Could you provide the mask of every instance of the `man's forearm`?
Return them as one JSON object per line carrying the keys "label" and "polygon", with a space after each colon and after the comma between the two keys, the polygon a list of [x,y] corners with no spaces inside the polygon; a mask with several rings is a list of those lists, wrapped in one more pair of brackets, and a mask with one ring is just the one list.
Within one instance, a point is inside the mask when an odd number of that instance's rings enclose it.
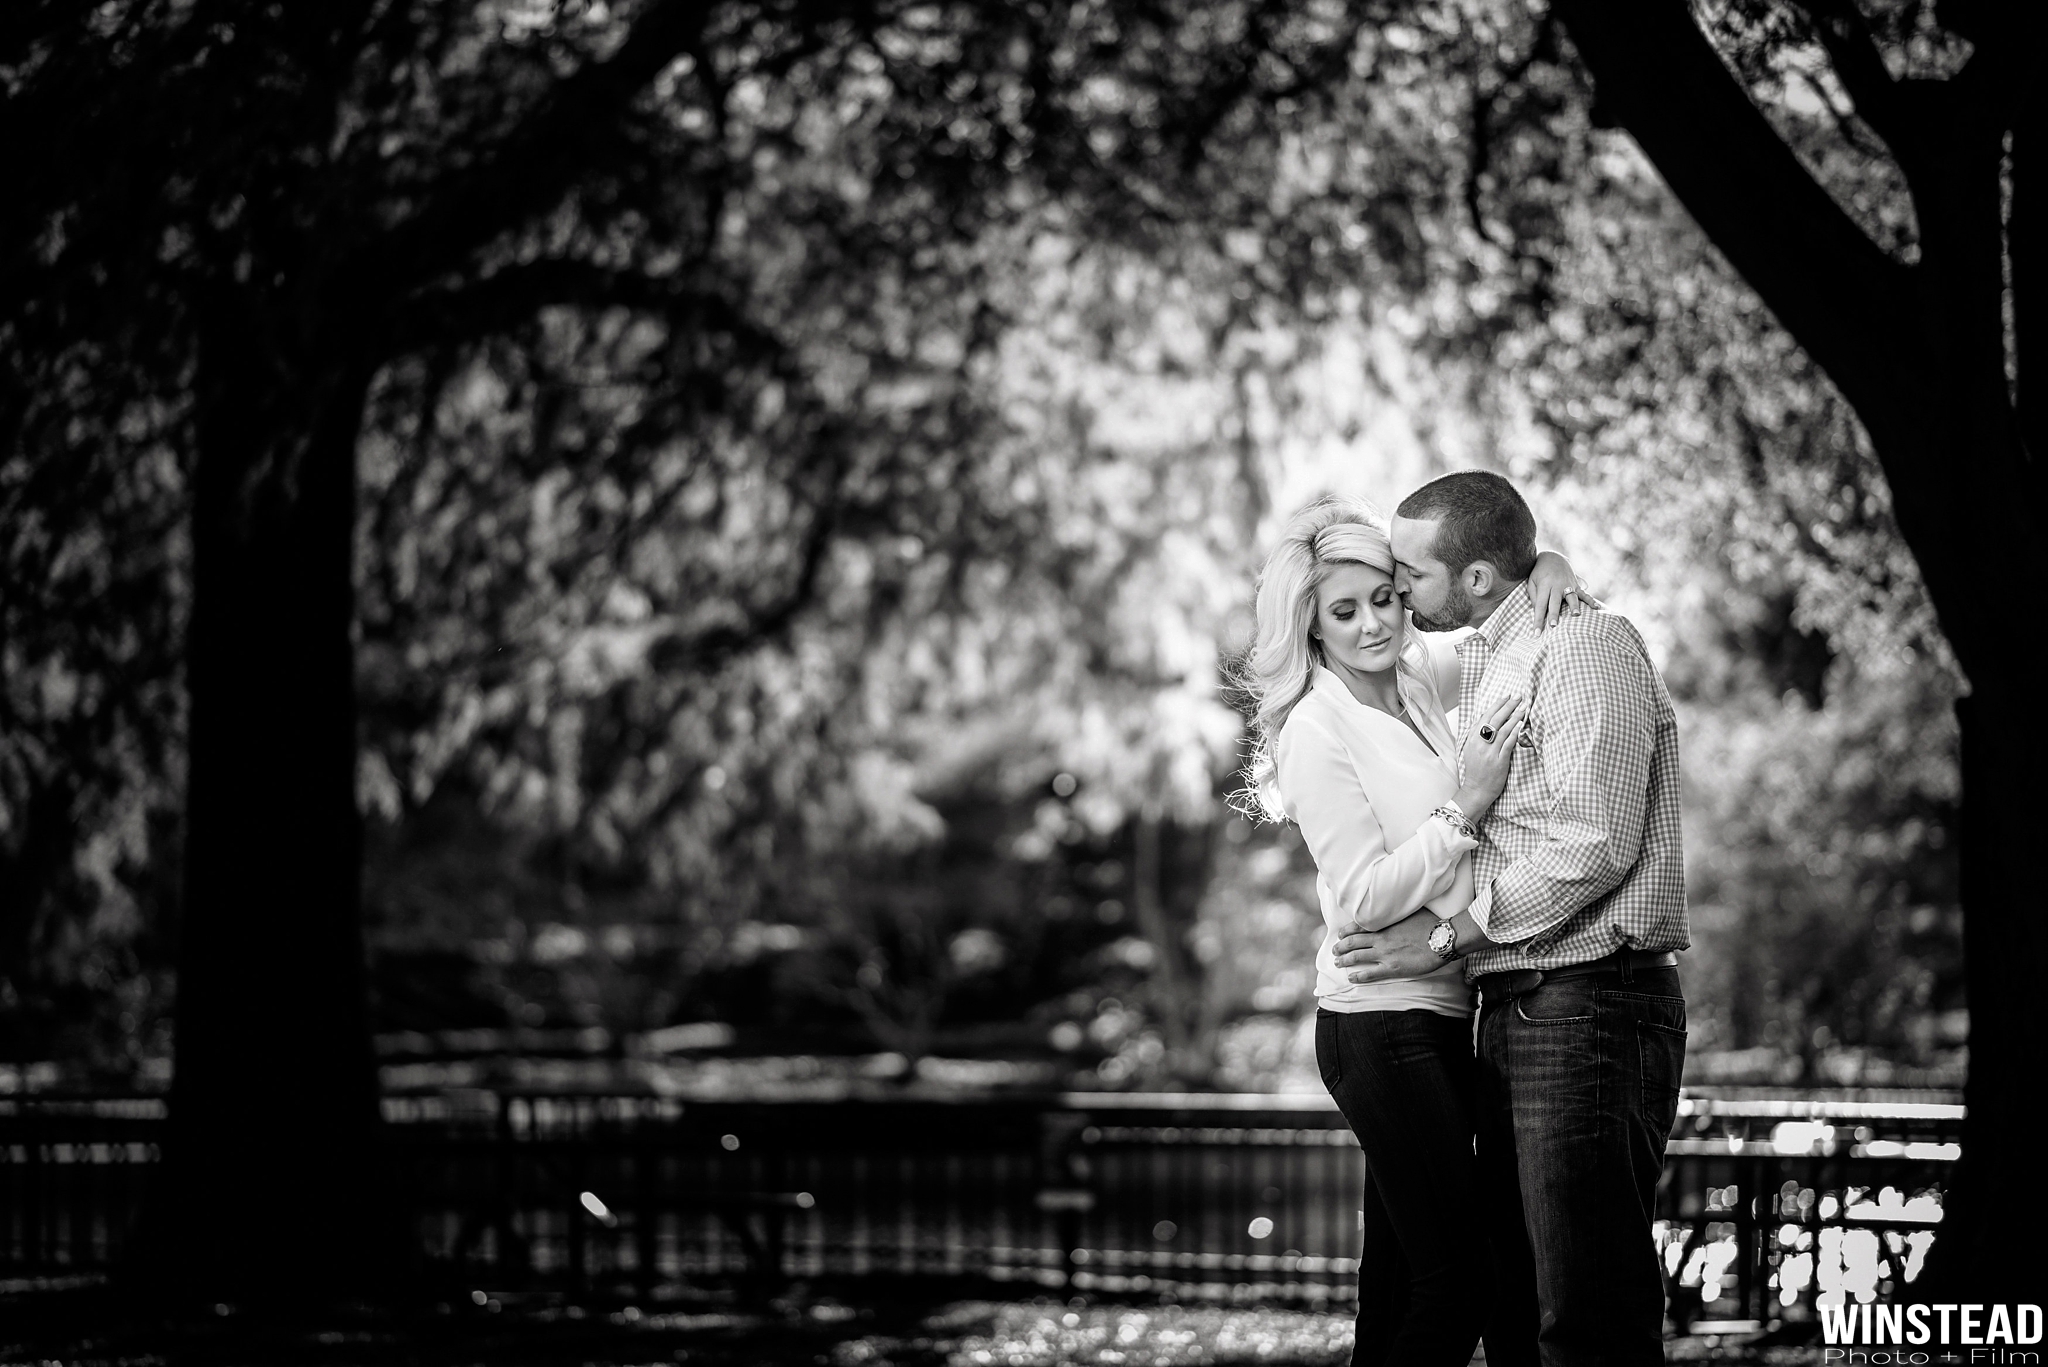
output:
{"label": "man's forearm", "polygon": [[1485,949],[1500,947],[1479,927],[1468,909],[1460,911],[1449,919],[1454,931],[1456,952],[1461,958]]}
{"label": "man's forearm", "polygon": [[[1428,943],[1428,937],[1440,923],[1436,913],[1425,907],[1382,931],[1368,931],[1355,923],[1344,928],[1332,946],[1333,961],[1339,969],[1347,970],[1349,981],[1363,983],[1394,977],[1419,977],[1441,967],[1442,961]],[[1495,946],[1467,910],[1447,919],[1452,927],[1456,954],[1464,955]]]}

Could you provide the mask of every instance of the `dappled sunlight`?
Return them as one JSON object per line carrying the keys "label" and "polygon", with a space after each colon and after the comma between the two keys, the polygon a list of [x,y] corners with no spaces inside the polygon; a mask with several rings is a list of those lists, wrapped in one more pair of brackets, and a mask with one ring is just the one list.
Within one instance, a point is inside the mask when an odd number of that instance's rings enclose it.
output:
{"label": "dappled sunlight", "polygon": [[[1067,1305],[1054,1302],[1019,1305],[964,1305],[947,1308],[920,1327],[927,1332],[910,1339],[860,1339],[839,1346],[830,1357],[831,1367],[884,1367],[907,1349],[923,1351],[950,1367],[1166,1367],[1170,1364],[1274,1363],[1316,1367],[1349,1363],[1353,1336],[1348,1316],[1265,1309]],[[950,1325],[987,1321],[956,1337],[945,1332]]]}
{"label": "dappled sunlight", "polygon": [[[1632,1101],[1671,1133],[1631,1135],[1675,1342],[1812,1331],[1823,1312],[1884,1305],[2030,1257],[2035,1155],[2007,1133],[2043,1044],[2025,949],[2043,914],[2023,822],[2043,762],[2030,671],[1989,599],[2031,583],[2047,517],[2028,469],[2043,435],[2032,187],[2024,4],[1461,0],[823,6],[736,0],[380,0],[374,5],[38,1],[0,44],[0,102],[28,137],[0,229],[0,959],[0,1268],[50,1305],[132,1273],[201,1307],[190,1343],[254,1332],[240,1293],[341,1297],[379,1353],[404,1337],[373,1301],[406,1276],[409,1313],[499,1352],[537,1330],[551,1362],[775,1359],[865,1367],[1341,1361],[1378,1193],[1408,1188],[1392,1142],[1365,1161],[1315,1058],[1319,1007],[1402,1002],[1407,986],[1346,989],[1323,951],[1348,915],[1373,920],[1371,959],[1424,924],[1414,856],[1504,942],[1487,1001],[1627,944],[1676,952],[1683,994],[1637,1035]],[[1653,767],[1574,764],[1575,738],[1617,740],[1629,710],[1537,707],[1502,800],[1439,812],[1476,852],[1371,824],[1363,901],[1258,802],[1265,724],[1246,681],[1260,571],[1293,507],[1326,491],[1390,507],[1453,468],[1513,482],[1531,515],[1404,527],[1395,590],[1463,582],[1471,610],[1378,600],[1380,683],[1394,634],[1475,625],[1540,545],[1605,606],[1554,627],[1514,667],[1538,700],[1574,693],[1573,641],[1639,638],[1658,717]],[[1341,668],[1342,571],[1263,637]],[[1333,803],[1379,802],[1369,754],[1329,751]],[[1437,750],[1428,688],[1381,695]],[[1458,1016],[1466,989],[1414,950],[1436,1007]],[[1645,937],[1625,909],[1650,882],[1661,911]],[[1486,892],[1511,827],[1532,843]]]}

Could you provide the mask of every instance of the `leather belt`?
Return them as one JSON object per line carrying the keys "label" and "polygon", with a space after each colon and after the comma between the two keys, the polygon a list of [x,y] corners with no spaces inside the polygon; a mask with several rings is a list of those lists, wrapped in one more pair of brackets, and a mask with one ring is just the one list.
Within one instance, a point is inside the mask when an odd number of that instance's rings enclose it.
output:
{"label": "leather belt", "polygon": [[1546,981],[1598,975],[1615,974],[1625,980],[1635,972],[1677,967],[1677,955],[1674,950],[1652,951],[1624,948],[1597,959],[1548,969],[1509,970],[1479,975],[1475,981],[1486,1001],[1510,1000],[1532,991]]}

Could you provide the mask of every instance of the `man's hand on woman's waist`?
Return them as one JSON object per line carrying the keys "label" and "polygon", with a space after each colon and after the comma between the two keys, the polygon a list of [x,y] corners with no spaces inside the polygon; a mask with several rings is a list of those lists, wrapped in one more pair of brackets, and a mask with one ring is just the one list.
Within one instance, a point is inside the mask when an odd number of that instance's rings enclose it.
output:
{"label": "man's hand on woman's waist", "polygon": [[[1400,978],[1412,978],[1433,971],[1446,961],[1427,942],[1441,919],[1425,908],[1382,930],[1368,932],[1355,921],[1342,928],[1333,948],[1335,965],[1355,984]],[[1494,945],[1465,910],[1448,919],[1454,934],[1454,958]]]}

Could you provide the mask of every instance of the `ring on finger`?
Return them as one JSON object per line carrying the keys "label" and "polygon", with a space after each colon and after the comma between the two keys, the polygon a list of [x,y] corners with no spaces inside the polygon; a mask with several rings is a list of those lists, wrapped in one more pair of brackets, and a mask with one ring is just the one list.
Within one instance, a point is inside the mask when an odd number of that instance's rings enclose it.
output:
{"label": "ring on finger", "polygon": [[1479,734],[1482,741],[1491,742],[1495,737],[1495,728],[1489,725],[1482,725],[1479,729]]}

